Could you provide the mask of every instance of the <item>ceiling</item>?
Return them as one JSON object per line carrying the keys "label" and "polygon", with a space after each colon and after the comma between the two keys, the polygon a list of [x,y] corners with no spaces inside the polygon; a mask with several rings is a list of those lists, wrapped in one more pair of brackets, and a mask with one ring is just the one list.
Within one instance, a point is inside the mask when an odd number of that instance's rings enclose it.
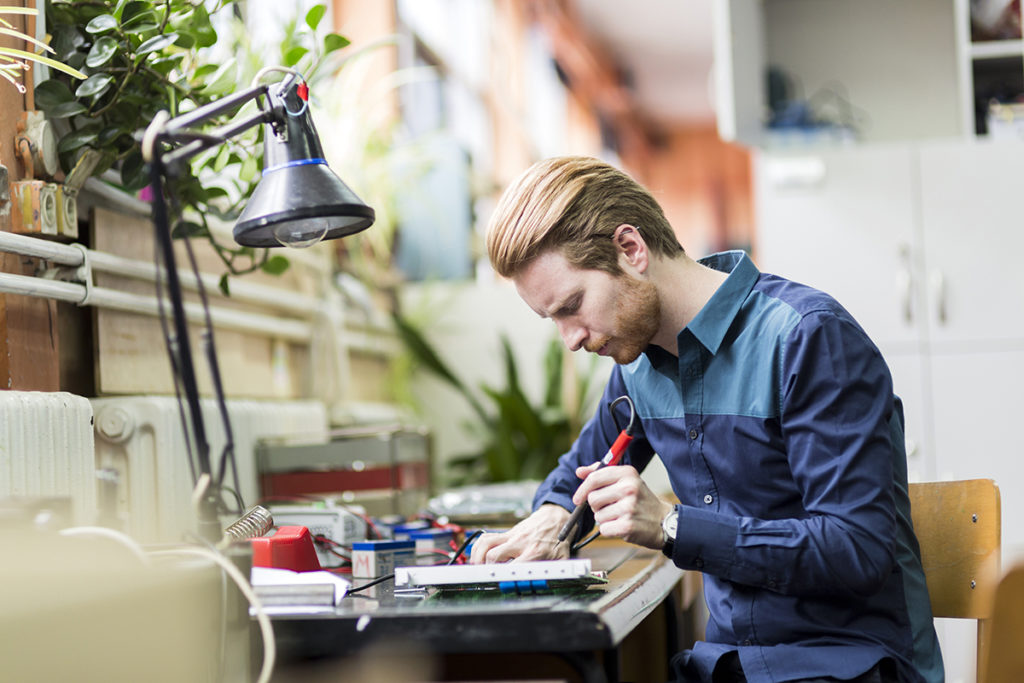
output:
{"label": "ceiling", "polygon": [[598,47],[604,50],[623,72],[634,98],[636,108],[643,118],[662,125],[709,124],[714,120],[711,91],[712,45],[712,0],[595,0],[575,0],[575,5],[583,28]]}

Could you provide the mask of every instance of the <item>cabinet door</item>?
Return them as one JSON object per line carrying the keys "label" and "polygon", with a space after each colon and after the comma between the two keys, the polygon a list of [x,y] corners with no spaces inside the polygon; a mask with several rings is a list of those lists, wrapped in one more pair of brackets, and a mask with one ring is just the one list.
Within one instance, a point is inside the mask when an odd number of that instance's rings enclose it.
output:
{"label": "cabinet door", "polygon": [[822,289],[835,297],[854,315],[883,351],[905,352],[918,349],[920,312],[923,306],[917,281],[915,224],[914,155],[908,147],[900,145],[873,147],[857,147],[806,156],[756,155],[754,172],[757,219],[757,260],[762,269]]}
{"label": "cabinet door", "polygon": [[894,390],[904,399],[909,475],[915,479],[930,479],[935,472],[929,422],[920,321],[924,306],[923,289],[914,285],[919,279],[915,182],[916,157],[909,147],[897,146],[850,148],[812,156],[783,156],[764,153],[755,156],[755,201],[758,227],[756,257],[759,268],[815,287],[833,295],[855,316],[883,352],[893,374]]}
{"label": "cabinet door", "polygon": [[922,224],[928,300],[927,333],[932,349],[939,352],[1024,349],[1024,272],[1020,267],[1024,244],[1024,141],[1003,141],[997,142],[955,142],[922,146],[920,157]]}
{"label": "cabinet door", "polygon": [[1020,394],[1024,381],[1024,350],[976,353],[936,353],[931,355],[931,373],[937,469],[939,479],[992,478],[1000,485],[1002,504],[1002,538],[1005,560],[1024,559],[1024,527],[1016,522],[1024,518],[1024,448],[1020,434],[1021,406]]}
{"label": "cabinet door", "polygon": [[759,144],[764,124],[763,115],[766,104],[765,88],[764,23],[761,3],[748,0],[724,0],[713,4],[713,36],[716,112],[719,135],[726,141],[739,141],[753,145]]}

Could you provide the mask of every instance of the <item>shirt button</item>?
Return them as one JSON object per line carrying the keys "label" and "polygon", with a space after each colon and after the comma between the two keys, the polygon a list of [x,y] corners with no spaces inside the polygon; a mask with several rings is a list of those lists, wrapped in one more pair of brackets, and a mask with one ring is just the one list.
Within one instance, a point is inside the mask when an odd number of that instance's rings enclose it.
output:
{"label": "shirt button", "polygon": [[696,429],[691,429],[689,432],[689,437],[692,441],[698,437],[698,433]]}
{"label": "shirt button", "polygon": [[769,579],[766,584],[768,588],[773,589],[777,588],[777,584],[776,580],[772,579]]}
{"label": "shirt button", "polygon": [[742,642],[742,645],[746,646],[750,646],[752,644],[751,640],[747,639]]}
{"label": "shirt button", "polygon": [[708,494],[706,494],[703,498],[703,502],[706,504],[710,505],[713,501],[714,500],[712,495]]}
{"label": "shirt button", "polygon": [[698,569],[703,568],[704,564],[704,562],[702,558],[696,558],[694,562],[694,564]]}

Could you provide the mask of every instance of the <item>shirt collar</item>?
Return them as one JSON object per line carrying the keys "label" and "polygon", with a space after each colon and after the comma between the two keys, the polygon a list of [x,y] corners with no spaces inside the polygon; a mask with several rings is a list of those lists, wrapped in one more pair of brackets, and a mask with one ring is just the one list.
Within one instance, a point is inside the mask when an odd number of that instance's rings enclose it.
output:
{"label": "shirt collar", "polygon": [[[713,254],[697,260],[701,264],[730,274],[697,315],[677,336],[677,344],[681,344],[683,335],[689,332],[712,353],[716,353],[744,301],[761,274],[746,253],[739,249]],[[650,344],[644,352],[652,366],[663,371],[674,368],[679,359],[658,346]]]}
{"label": "shirt collar", "polygon": [[739,310],[761,273],[744,251],[737,250],[715,253],[699,260],[701,264],[722,272],[729,273],[728,277],[690,323],[685,328],[712,353],[716,353]]}

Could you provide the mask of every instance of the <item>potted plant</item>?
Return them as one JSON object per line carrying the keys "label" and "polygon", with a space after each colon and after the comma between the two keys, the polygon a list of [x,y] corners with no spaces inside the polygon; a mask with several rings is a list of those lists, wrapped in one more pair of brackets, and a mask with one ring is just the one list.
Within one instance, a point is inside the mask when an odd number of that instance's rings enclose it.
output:
{"label": "potted plant", "polygon": [[[61,72],[36,87],[36,103],[55,124],[58,134],[58,153],[63,171],[70,174],[113,176],[118,187],[129,193],[141,192],[149,182],[136,136],[161,109],[175,116],[216,100],[242,86],[247,87],[259,64],[237,19],[228,18],[233,36],[218,36],[213,16],[230,12],[233,2],[219,2],[213,5],[184,0],[147,1],[143,0],[48,0],[47,21],[57,59],[80,71],[86,80],[77,83]],[[176,234],[207,238],[228,269],[220,284],[227,291],[227,274],[240,275],[257,269],[280,274],[289,264],[285,256],[219,242],[210,228],[210,217],[233,221],[257,184],[262,155],[260,126],[192,160],[190,172],[171,179],[167,187],[176,204],[172,209]],[[331,32],[319,39],[317,31],[327,8],[318,4],[285,29],[280,47],[280,64],[300,71],[311,82],[326,57],[349,44],[348,39]],[[211,48],[230,39],[230,58],[222,59]]]}

